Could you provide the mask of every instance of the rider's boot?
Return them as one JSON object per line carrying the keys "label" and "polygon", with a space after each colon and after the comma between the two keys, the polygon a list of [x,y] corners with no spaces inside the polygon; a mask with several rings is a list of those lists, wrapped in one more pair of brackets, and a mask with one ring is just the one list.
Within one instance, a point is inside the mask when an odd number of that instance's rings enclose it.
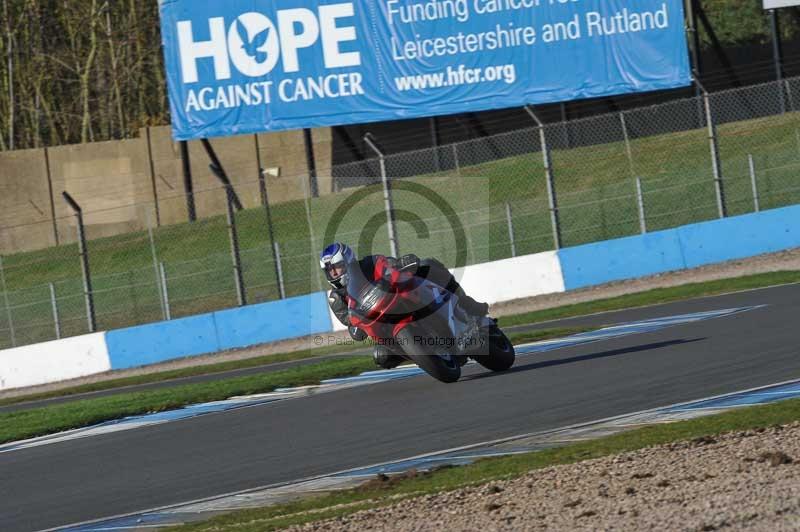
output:
{"label": "rider's boot", "polygon": [[401,356],[393,354],[391,352],[386,346],[380,345],[374,345],[373,359],[376,364],[383,369],[392,369],[398,366],[403,360]]}
{"label": "rider's boot", "polygon": [[488,314],[489,306],[487,303],[477,301],[466,294],[460,285],[455,292],[458,298],[458,303],[466,313],[480,320]]}

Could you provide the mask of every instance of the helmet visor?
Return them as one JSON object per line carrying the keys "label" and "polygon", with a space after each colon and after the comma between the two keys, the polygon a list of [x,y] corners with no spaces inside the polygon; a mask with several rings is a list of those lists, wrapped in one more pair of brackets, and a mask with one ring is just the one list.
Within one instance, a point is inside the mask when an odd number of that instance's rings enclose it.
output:
{"label": "helmet visor", "polygon": [[346,263],[342,261],[335,263],[330,263],[326,264],[325,269],[326,275],[329,281],[335,281],[341,278],[346,272]]}

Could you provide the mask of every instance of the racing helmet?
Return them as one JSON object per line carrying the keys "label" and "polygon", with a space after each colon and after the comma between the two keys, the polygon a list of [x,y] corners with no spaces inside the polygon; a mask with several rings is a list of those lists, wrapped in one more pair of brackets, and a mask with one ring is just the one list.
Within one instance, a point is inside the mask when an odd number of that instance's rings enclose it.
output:
{"label": "racing helmet", "polygon": [[349,277],[349,268],[351,263],[355,261],[355,255],[351,248],[345,244],[337,242],[326,247],[322,252],[320,256],[320,266],[325,273],[326,278],[330,285],[335,289],[340,289],[346,287]]}

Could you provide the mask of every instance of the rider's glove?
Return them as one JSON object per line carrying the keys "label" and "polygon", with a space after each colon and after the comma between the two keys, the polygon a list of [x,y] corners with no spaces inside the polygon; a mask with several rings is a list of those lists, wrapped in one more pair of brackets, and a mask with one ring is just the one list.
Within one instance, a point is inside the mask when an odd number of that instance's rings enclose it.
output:
{"label": "rider's glove", "polygon": [[350,326],[347,301],[343,290],[334,290],[329,293],[329,305],[333,313],[342,324],[346,326]]}
{"label": "rider's glove", "polygon": [[367,333],[360,329],[354,326],[348,326],[348,330],[352,339],[359,342],[363,341],[367,339]]}
{"label": "rider's glove", "polygon": [[402,271],[407,271],[413,274],[415,273],[418,267],[420,262],[419,257],[413,254],[403,255],[405,256],[396,259],[395,268]]}

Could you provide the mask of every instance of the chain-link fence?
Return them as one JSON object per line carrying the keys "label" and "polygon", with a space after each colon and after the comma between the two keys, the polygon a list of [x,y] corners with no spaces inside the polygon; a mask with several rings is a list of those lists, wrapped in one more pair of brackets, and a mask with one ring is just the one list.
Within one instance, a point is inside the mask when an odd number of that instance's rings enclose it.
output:
{"label": "chain-link fence", "polygon": [[190,223],[164,217],[163,212],[185,212],[187,201],[175,182],[161,192],[158,203],[138,203],[119,208],[82,213],[85,247],[81,253],[78,217],[74,214],[32,224],[3,227],[1,244],[57,229],[60,246],[0,257],[0,348],[185,316],[309,293],[326,288],[317,263],[317,252],[331,239],[347,241],[361,254],[393,252],[437,257],[450,267],[490,261],[800,203],[800,77],[783,81],[698,96],[659,105],[563,123],[541,124],[531,109],[531,128],[436,148],[375,158],[336,167],[313,188],[308,175],[269,178],[245,163],[226,168],[233,185],[192,191],[198,220]]}

